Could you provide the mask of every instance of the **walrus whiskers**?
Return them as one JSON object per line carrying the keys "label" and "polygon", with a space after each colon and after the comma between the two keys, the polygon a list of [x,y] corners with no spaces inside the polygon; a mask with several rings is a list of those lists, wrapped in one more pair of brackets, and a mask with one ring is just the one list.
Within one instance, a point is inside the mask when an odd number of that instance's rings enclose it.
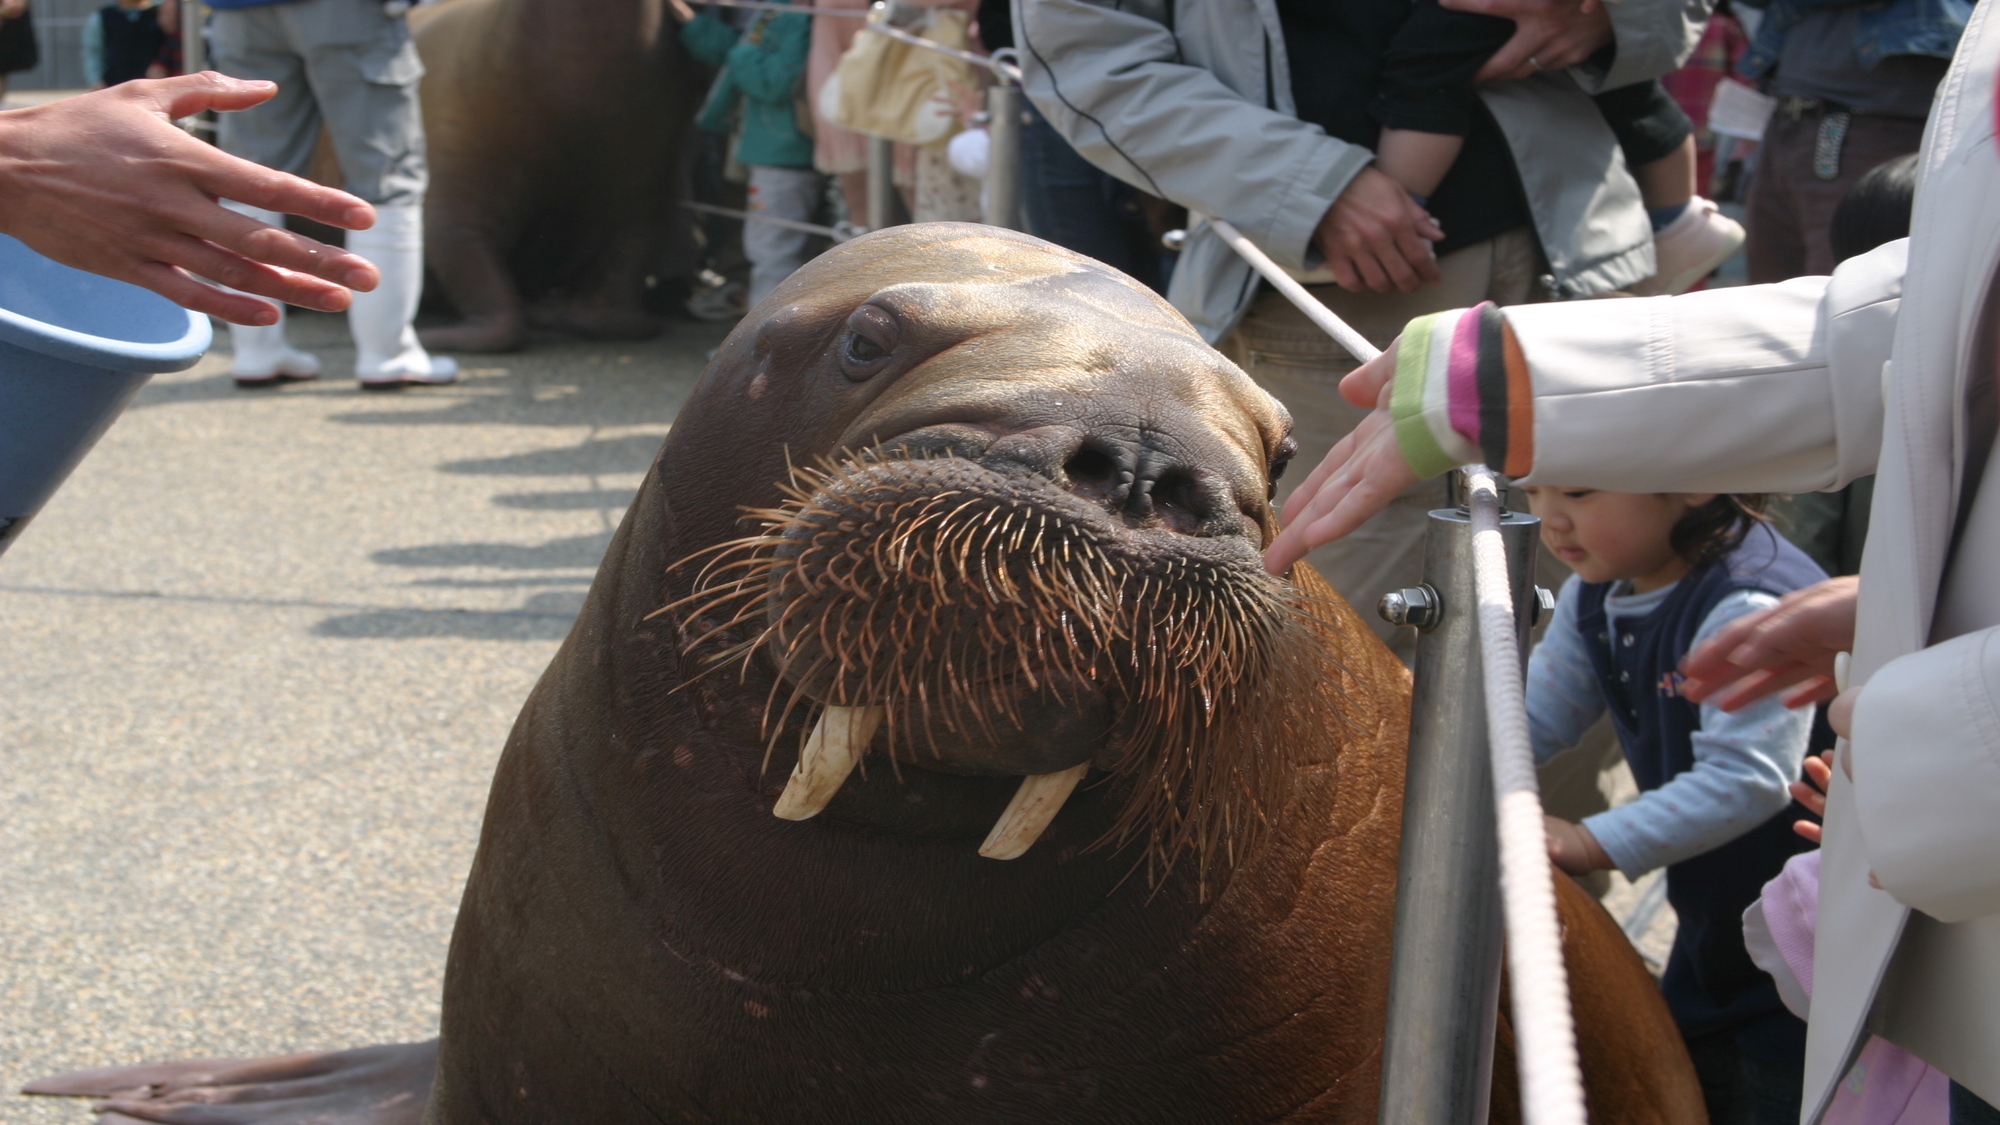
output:
{"label": "walrus whiskers", "polygon": [[[773,739],[805,699],[824,706],[782,801],[788,813],[817,813],[840,785],[792,793],[801,776],[826,777],[818,758],[829,716],[870,712],[893,764],[914,744],[937,749],[944,734],[988,744],[1023,724],[1021,685],[1071,707],[1090,684],[1114,699],[1098,763],[1131,791],[1101,847],[1140,843],[1157,874],[1188,851],[1228,862],[1238,838],[1266,821],[1265,795],[1294,745],[1333,737],[1341,717],[1320,703],[1339,666],[1297,591],[1206,539],[1157,537],[1164,548],[1135,552],[1101,510],[1038,479],[1009,479],[952,456],[898,458],[879,450],[855,459],[795,467],[779,507],[749,511],[757,532],[711,550],[689,595],[674,604],[705,625],[692,642],[711,668],[766,653],[777,673],[765,713]],[[1049,773],[1023,781],[1041,820],[1003,814],[1009,853],[1020,855],[1060,807]],[[1063,796],[1083,777],[1088,761],[1056,773],[1075,774]],[[844,744],[858,762],[868,743]]]}

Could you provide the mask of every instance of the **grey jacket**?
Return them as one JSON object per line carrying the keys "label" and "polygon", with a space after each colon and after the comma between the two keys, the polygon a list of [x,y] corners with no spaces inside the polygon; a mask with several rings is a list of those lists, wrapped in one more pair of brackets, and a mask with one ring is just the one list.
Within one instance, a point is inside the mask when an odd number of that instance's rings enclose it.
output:
{"label": "grey jacket", "polygon": [[[1321,216],[1374,154],[1297,119],[1276,0],[1021,0],[1014,10],[1027,94],[1086,160],[1148,192],[1233,223],[1282,265],[1303,270],[1319,263],[1310,238]],[[1632,284],[1655,272],[1650,230],[1635,183],[1589,92],[1627,85],[1672,71],[1693,50],[1712,0],[1612,0],[1608,5],[1617,41],[1616,61],[1606,72],[1588,73],[1586,68],[1481,86],[1480,92],[1511,147],[1557,296],[1594,296]],[[1203,223],[1194,224],[1175,272],[1168,298],[1213,343],[1243,314],[1255,292],[1256,275]]]}

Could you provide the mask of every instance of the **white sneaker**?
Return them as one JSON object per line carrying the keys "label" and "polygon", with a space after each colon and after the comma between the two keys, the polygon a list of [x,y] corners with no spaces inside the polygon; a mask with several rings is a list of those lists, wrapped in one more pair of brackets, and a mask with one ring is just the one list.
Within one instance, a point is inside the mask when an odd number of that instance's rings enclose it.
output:
{"label": "white sneaker", "polygon": [[413,384],[438,385],[455,383],[459,366],[453,358],[431,356],[420,344],[411,323],[416,311],[423,280],[423,237],[421,207],[412,205],[378,207],[375,227],[347,233],[347,249],[373,262],[382,277],[375,291],[356,293],[347,314],[356,349],[356,376],[363,390],[391,389]]}
{"label": "white sneaker", "polygon": [[1657,267],[1655,275],[1630,287],[1629,291],[1640,296],[1674,295],[1685,292],[1711,273],[1740,249],[1746,238],[1743,226],[1721,213],[1713,201],[1697,196],[1674,222],[1653,236]]}

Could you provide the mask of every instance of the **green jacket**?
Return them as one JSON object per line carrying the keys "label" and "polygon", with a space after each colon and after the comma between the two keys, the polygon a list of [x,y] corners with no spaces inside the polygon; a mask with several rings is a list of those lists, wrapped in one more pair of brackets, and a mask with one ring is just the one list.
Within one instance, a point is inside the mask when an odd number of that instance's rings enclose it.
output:
{"label": "green jacket", "polygon": [[681,29],[682,42],[699,58],[722,69],[696,121],[699,129],[724,135],[735,131],[740,106],[741,135],[736,156],[743,164],[807,169],[813,165],[813,139],[799,129],[795,108],[810,42],[810,15],[761,13],[746,31],[740,33],[722,20],[713,8],[707,8]]}

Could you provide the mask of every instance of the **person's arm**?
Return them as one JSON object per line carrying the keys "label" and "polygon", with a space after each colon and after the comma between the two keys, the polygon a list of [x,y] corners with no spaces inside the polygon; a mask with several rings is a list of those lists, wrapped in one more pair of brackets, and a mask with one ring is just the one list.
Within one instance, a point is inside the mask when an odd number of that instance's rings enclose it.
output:
{"label": "person's arm", "polygon": [[91,89],[101,89],[104,85],[102,11],[93,11],[84,22],[81,51],[85,86]]}
{"label": "person's arm", "polygon": [[726,62],[737,88],[752,99],[767,103],[789,102],[805,67],[810,38],[810,16],[786,14],[772,20],[759,43],[739,42],[729,50]]}
{"label": "person's arm", "polygon": [[1477,97],[1472,88],[1473,79],[1486,60],[1508,40],[1513,28],[1508,20],[1447,10],[1435,0],[1418,0],[1386,45],[1379,62],[1375,96],[1369,107],[1372,116],[1385,127],[1463,137],[1472,128]]}
{"label": "person's arm", "polygon": [[1284,507],[1284,530],[1267,551],[1267,566],[1279,574],[1312,547],[1347,534],[1411,483],[1462,463],[1482,461],[1520,481],[1633,492],[1795,492],[1832,489],[1873,471],[1881,443],[1883,375],[1900,300],[1908,242],[1900,240],[1843,263],[1832,277],[1701,292],[1676,297],[1544,304],[1456,311],[1413,320],[1395,347],[1343,379],[1341,392],[1351,403],[1378,407],[1307,478]]}
{"label": "person's arm", "polygon": [[[1714,850],[1767,821],[1791,803],[1790,783],[1799,777],[1814,717],[1810,707],[1789,711],[1777,699],[1767,699],[1731,714],[1707,704],[1700,709],[1701,728],[1692,736],[1693,767],[1630,803],[1584,819],[1583,824],[1627,878]],[[1778,604],[1776,596],[1759,591],[1738,591],[1718,603],[1699,628],[1696,644],[1733,619]]]}
{"label": "person's arm", "polygon": [[1516,33],[1480,70],[1478,81],[1527,78],[1538,72],[1576,68],[1575,77],[1593,94],[1664,75],[1680,67],[1698,43],[1713,0],[1540,0],[1441,0],[1446,8],[1513,19]]}
{"label": "person's arm", "polygon": [[1880,886],[1899,901],[1949,923],[2000,912],[2000,770],[2000,628],[1987,628],[1897,658],[1881,666],[1853,696],[1852,743],[1842,754],[1851,767],[1854,797],[1868,861]]}
{"label": "person's arm", "polygon": [[[1443,235],[1393,180],[1368,168],[1370,150],[1330,137],[1321,128],[1238,94],[1208,70],[1185,60],[1162,0],[1023,0],[1016,7],[1016,41],[1022,57],[1025,91],[1052,125],[1084,158],[1113,176],[1205,215],[1227,220],[1284,266],[1304,268],[1311,250],[1323,247],[1336,276],[1352,288],[1412,288],[1438,277],[1426,240]],[[1213,18],[1212,12],[1184,6],[1177,15],[1184,20]],[[1235,36],[1262,36],[1261,27],[1236,28]]]}
{"label": "person's arm", "polygon": [[1606,709],[1584,639],[1578,626],[1576,604],[1582,581],[1573,574],[1562,586],[1549,627],[1530,655],[1525,681],[1526,705],[1531,743],[1537,764],[1541,764],[1574,747]]}
{"label": "person's arm", "polygon": [[715,8],[706,6],[695,18],[686,22],[680,29],[681,42],[698,58],[712,66],[723,66],[731,49],[739,37],[739,32],[719,17]]}
{"label": "person's arm", "polygon": [[[380,276],[367,259],[226,210],[216,200],[228,199],[349,229],[366,229],[375,219],[370,205],[344,192],[232,157],[176,128],[171,121],[209,109],[240,110],[263,102],[277,90],[273,83],[244,81],[211,72],[161,80],[141,80],[31,108],[0,113],[0,230],[54,260],[153,290],[191,309],[243,324],[273,324],[279,310],[251,293],[314,309],[341,311],[352,301],[348,288],[372,289]],[[190,273],[238,291],[231,293]]]}

